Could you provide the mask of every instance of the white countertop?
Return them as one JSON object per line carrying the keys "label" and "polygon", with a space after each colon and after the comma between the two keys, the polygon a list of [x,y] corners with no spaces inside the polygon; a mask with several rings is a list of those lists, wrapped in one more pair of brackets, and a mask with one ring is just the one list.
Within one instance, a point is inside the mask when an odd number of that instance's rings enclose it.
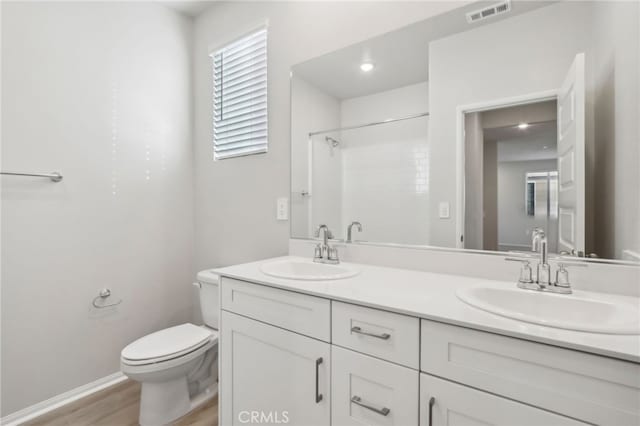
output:
{"label": "white countertop", "polygon": [[[342,263],[358,268],[361,272],[352,278],[324,281],[305,281],[271,277],[261,272],[260,267],[263,263],[288,258],[281,257],[216,269],[211,272],[224,276],[326,298],[395,312],[437,321],[582,351],[640,363],[640,335],[615,335],[573,331],[531,324],[500,316],[471,307],[457,298],[456,291],[460,288],[480,285],[505,288],[515,287],[515,282],[497,281],[387,267],[380,267],[364,264]],[[581,294],[615,303],[640,303],[640,299],[634,297],[575,291],[576,295]],[[289,256],[293,259],[304,259]]]}

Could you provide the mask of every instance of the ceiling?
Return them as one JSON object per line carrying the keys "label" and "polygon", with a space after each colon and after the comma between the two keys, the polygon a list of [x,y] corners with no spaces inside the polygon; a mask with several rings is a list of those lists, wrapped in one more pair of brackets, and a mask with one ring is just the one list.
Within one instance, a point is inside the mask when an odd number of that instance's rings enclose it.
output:
{"label": "ceiling", "polygon": [[[327,54],[296,65],[292,69],[294,75],[307,81],[335,98],[342,99],[367,95],[400,87],[428,80],[428,46],[430,42],[451,35],[476,28],[534,10],[552,3],[545,1],[512,1],[511,12],[470,24],[466,20],[466,13],[496,2],[481,1],[462,7],[403,28]],[[359,69],[362,62],[371,62],[376,66],[372,72],[364,73]]]}
{"label": "ceiling", "polygon": [[217,0],[202,1],[196,0],[156,0],[156,2],[161,4],[174,10],[184,15],[194,18],[216,2]]}
{"label": "ceiling", "polygon": [[548,121],[544,122],[531,124],[525,129],[520,129],[517,125],[499,128],[485,129],[483,135],[485,140],[493,140],[497,141],[498,162],[504,162],[523,161],[546,160],[555,160],[557,157],[557,136],[556,121]]}

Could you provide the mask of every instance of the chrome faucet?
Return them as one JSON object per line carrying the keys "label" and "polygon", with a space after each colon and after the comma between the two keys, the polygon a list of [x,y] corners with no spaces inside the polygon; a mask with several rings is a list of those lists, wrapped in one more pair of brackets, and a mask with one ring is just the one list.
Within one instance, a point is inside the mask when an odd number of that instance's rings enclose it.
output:
{"label": "chrome faucet", "polygon": [[346,243],[351,243],[353,242],[352,237],[352,228],[355,226],[358,232],[362,232],[362,226],[360,222],[356,221],[354,221],[348,226],[347,231],[347,238]]}
{"label": "chrome faucet", "polygon": [[328,240],[333,237],[333,236],[327,225],[322,224],[316,229],[315,234],[316,238],[320,237],[320,233],[323,232],[323,242],[317,244],[315,248],[313,261],[319,263],[338,264],[339,262],[338,253],[337,249],[329,245]]}
{"label": "chrome faucet", "polygon": [[532,251],[537,252],[539,261],[536,270],[536,277],[533,276],[530,264],[530,258],[505,258],[509,261],[517,261],[522,263],[518,283],[518,287],[523,289],[541,291],[563,294],[571,294],[572,291],[566,266],[579,266],[586,267],[588,263],[580,262],[565,262],[562,257],[558,258],[558,269],[556,273],[556,282],[551,282],[551,269],[548,260],[548,242],[544,230],[537,228],[532,231]]}
{"label": "chrome faucet", "polygon": [[536,280],[539,285],[544,286],[548,286],[550,283],[550,267],[548,263],[548,242],[544,230],[540,228],[535,228],[532,233],[532,251],[539,253],[539,262],[537,266],[537,271]]}

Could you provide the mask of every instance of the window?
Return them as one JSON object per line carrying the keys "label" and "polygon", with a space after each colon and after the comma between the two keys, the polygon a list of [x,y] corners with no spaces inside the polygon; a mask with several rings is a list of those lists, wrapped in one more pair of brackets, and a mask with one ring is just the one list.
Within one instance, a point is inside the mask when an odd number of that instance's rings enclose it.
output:
{"label": "window", "polygon": [[267,29],[263,28],[231,43],[213,53],[214,107],[213,127],[214,159],[218,160],[247,155],[267,152],[268,142],[267,98]]}
{"label": "window", "polygon": [[528,216],[546,217],[557,218],[558,206],[558,171],[548,171],[543,172],[526,172],[526,188],[525,190],[526,212]]}

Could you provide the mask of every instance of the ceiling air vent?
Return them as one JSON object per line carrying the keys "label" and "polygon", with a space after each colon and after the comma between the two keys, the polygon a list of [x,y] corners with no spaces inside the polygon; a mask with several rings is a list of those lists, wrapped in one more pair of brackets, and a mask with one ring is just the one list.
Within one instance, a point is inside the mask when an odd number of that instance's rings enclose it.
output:
{"label": "ceiling air vent", "polygon": [[466,16],[468,23],[471,23],[494,16],[505,13],[510,11],[510,0],[507,0],[482,9],[467,13]]}

